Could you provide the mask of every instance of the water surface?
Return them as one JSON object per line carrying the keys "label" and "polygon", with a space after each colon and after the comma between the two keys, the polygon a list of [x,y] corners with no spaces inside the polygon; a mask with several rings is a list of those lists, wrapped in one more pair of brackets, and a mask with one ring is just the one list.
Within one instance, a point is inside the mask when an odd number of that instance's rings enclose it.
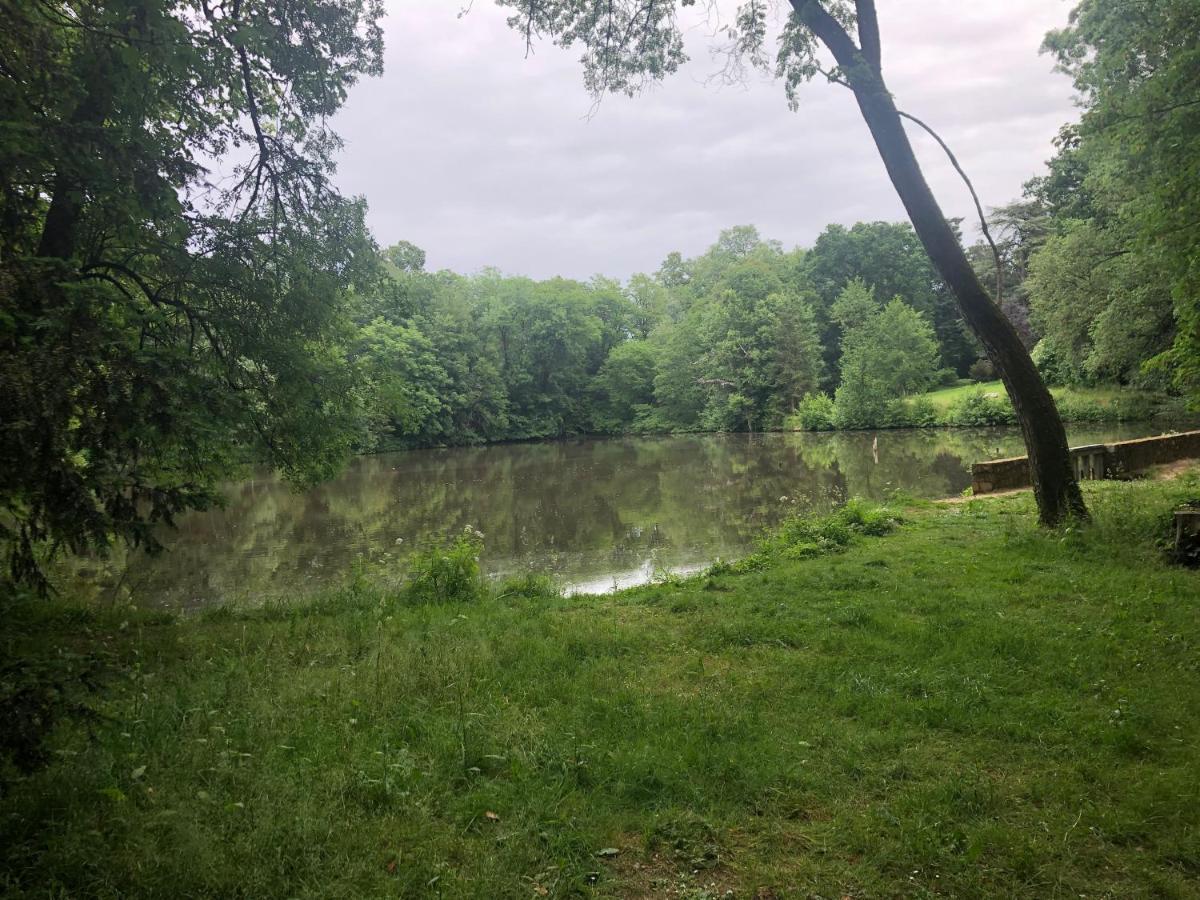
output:
{"label": "water surface", "polygon": [[[825,511],[854,495],[882,501],[897,489],[929,499],[957,495],[970,485],[970,463],[1024,452],[1016,429],[987,429],[824,434],[692,435],[595,439],[414,451],[358,458],[338,480],[298,493],[276,477],[264,475],[228,486],[225,508],[186,516],[164,537],[170,551],[154,558],[138,553],[86,568],[82,576],[100,597],[130,596],[137,602],[185,609],[225,601],[299,597],[344,577],[358,559],[400,573],[404,555],[437,535],[460,532],[469,525],[485,533],[482,567],[492,577],[533,570],[550,573],[568,590],[595,592],[646,581],[659,572],[692,572],[720,558],[735,559],[750,552],[758,535],[794,511]],[[1148,423],[1072,429],[1072,446],[1142,436],[1162,430]]]}

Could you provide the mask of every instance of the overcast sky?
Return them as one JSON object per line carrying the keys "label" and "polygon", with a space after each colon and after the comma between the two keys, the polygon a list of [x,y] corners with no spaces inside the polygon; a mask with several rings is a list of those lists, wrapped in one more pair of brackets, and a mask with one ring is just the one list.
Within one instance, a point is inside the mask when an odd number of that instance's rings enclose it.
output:
{"label": "overcast sky", "polygon": [[[699,26],[688,31],[689,66],[638,98],[607,97],[589,119],[592,102],[583,88],[577,53],[542,43],[531,58],[492,0],[475,0],[469,14],[458,16],[466,0],[388,0],[385,75],[357,84],[335,126],[346,142],[337,177],[342,190],[368,198],[370,226],[381,246],[407,239],[428,251],[428,267],[470,273],[486,266],[535,277],[608,275],[622,279],[637,271],[653,271],[672,249],[694,256],[712,243],[722,228],[749,223],[788,246],[809,245],[827,224],[905,217],[849,92],[820,80],[805,88],[799,113],[789,112],[781,84],[756,76],[736,87],[713,84],[709,33]],[[900,107],[924,119],[944,135],[972,177],[987,207],[1013,200],[1052,152],[1051,140],[1062,124],[1076,117],[1069,83],[1038,50],[1045,31],[1065,24],[1070,6],[1061,0],[879,0],[886,77]],[[915,141],[928,177],[949,215],[973,216],[969,196],[935,144],[922,135]]]}

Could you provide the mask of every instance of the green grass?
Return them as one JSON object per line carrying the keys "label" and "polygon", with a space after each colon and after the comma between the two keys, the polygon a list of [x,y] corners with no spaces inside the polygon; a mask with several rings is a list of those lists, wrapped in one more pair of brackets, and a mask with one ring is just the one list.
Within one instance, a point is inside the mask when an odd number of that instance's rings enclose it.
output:
{"label": "green grass", "polygon": [[[0,796],[0,893],[18,897],[722,897],[1053,897],[1196,897],[1200,891],[1200,573],[1169,566],[1158,544],[1175,503],[1200,496],[1200,479],[1089,486],[1094,525],[1040,532],[1029,496],[905,510],[898,528],[862,509],[826,553],[730,572],[597,598],[557,599],[537,588],[471,603],[407,605],[358,581],[301,609],[223,610],[186,620],[139,612],[11,602],[5,610],[5,658],[38,659],[42,668],[96,662],[108,672],[89,722],[70,718],[51,734],[49,766],[24,777],[9,771]],[[805,542],[834,533],[797,528]]]}
{"label": "green grass", "polygon": [[[1161,396],[1146,392],[1114,385],[1093,387],[1052,387],[1051,392],[1057,400],[1093,403],[1106,407],[1116,402],[1133,406],[1155,406],[1163,400]],[[982,383],[964,381],[954,386],[930,392],[920,396],[933,403],[938,411],[943,412],[978,391],[988,394],[994,394],[999,398],[1006,398],[1005,388],[1000,380]]]}

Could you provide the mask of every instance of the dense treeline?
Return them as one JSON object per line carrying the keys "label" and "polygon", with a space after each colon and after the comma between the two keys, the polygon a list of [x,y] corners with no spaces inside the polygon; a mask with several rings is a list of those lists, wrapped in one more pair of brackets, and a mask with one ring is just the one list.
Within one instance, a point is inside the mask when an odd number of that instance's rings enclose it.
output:
{"label": "dense treeline", "polygon": [[978,356],[909,225],[877,223],[827,229],[811,250],[787,250],[746,225],[723,232],[714,246],[692,260],[673,252],[654,275],[636,275],[625,284],[598,277],[587,283],[562,279],[539,282],[489,271],[470,277],[423,271],[423,253],[403,243],[384,252],[381,286],[362,303],[352,357],[365,377],[373,439],[388,444],[415,445],[555,437],[570,434],[678,430],[763,430],[783,427],[806,398],[836,391],[847,417],[866,420],[881,402],[963,376]]}

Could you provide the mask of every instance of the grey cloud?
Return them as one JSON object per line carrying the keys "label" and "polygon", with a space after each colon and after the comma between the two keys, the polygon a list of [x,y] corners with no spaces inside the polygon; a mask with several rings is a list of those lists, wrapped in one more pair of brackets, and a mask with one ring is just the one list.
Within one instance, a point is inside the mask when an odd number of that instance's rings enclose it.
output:
{"label": "grey cloud", "polygon": [[[607,97],[592,116],[575,54],[543,42],[527,60],[521,38],[506,27],[503,12],[484,0],[460,19],[461,0],[391,0],[388,6],[386,75],[357,85],[335,125],[346,141],[337,178],[344,191],[367,196],[371,226],[381,244],[407,239],[426,249],[430,266],[468,272],[488,266],[537,277],[606,274],[619,277],[656,268],[668,252],[700,253],[724,227],[750,222],[786,245],[809,244],[828,223],[904,217],[848,92],[822,82],[805,87],[800,113],[788,112],[780,84],[753,75],[744,85],[715,86],[706,30],[693,27],[687,36],[693,61],[675,77],[635,98]],[[1068,6],[1043,0],[880,0],[887,75],[901,105],[938,128],[971,173],[987,205],[1013,199],[1051,152],[1050,139],[1074,114],[1070,86],[1037,51],[1045,31],[1066,21]],[[913,134],[928,176],[950,215],[969,216],[970,198],[932,140]]]}

